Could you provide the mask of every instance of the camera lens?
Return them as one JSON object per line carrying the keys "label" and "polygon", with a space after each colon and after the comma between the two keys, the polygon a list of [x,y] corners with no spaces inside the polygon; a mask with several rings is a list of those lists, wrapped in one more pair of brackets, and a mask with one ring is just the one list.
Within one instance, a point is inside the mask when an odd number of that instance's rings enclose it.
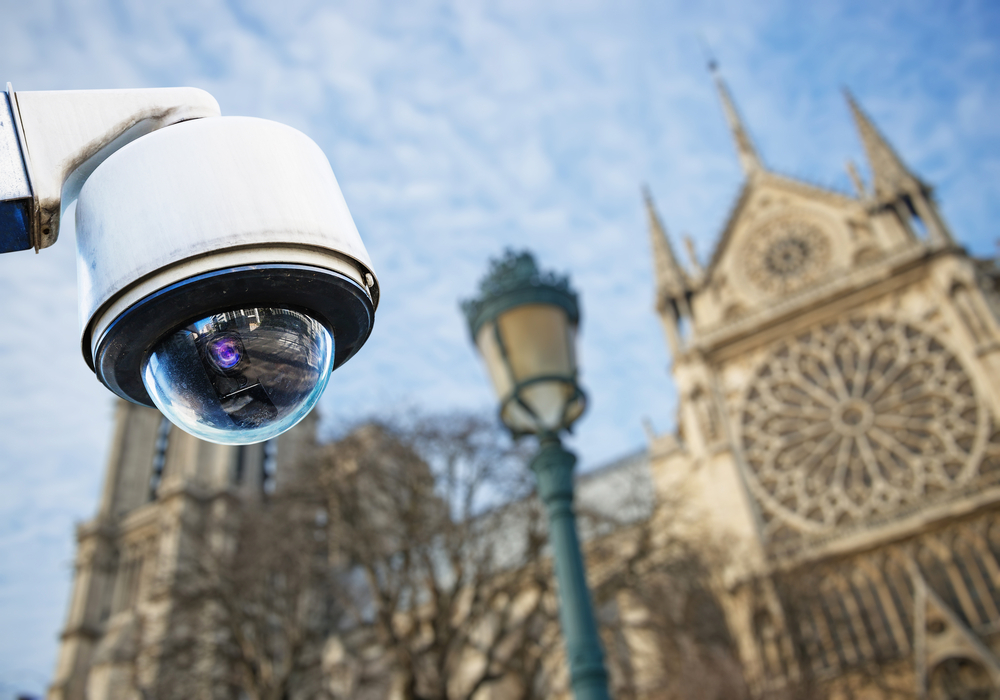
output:
{"label": "camera lens", "polygon": [[143,382],[155,405],[168,419],[196,437],[223,444],[247,444],[270,439],[290,428],[311,410],[322,393],[331,374],[334,355],[334,336],[322,323],[300,312],[284,308],[259,307],[233,310],[203,318],[170,333],[155,346],[146,359],[142,373]]}
{"label": "camera lens", "polygon": [[238,337],[230,335],[226,335],[221,337],[215,338],[207,343],[207,350],[211,360],[219,369],[226,370],[230,369],[239,364],[242,359],[244,352],[242,345]]}

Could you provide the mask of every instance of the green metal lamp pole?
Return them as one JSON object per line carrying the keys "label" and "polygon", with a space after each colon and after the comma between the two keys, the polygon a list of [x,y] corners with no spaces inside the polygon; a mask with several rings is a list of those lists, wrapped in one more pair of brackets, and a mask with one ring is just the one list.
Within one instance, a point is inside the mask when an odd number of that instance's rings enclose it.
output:
{"label": "green metal lamp pole", "polygon": [[587,582],[573,506],[575,456],[561,445],[558,432],[569,429],[585,408],[586,399],[576,380],[575,337],[579,321],[579,304],[566,278],[540,272],[531,254],[508,251],[502,259],[492,261],[490,271],[480,284],[480,297],[463,303],[472,337],[482,355],[501,401],[500,417],[516,437],[535,433],[541,446],[530,466],[536,476],[538,495],[546,506],[559,595],[560,618],[566,649],[575,700],[610,700],[607,671]]}
{"label": "green metal lamp pole", "polygon": [[609,700],[608,678],[591,599],[586,580],[584,564],[579,542],[573,505],[574,484],[573,475],[576,457],[564,448],[556,434],[550,433],[540,437],[540,449],[530,466],[536,475],[538,494],[546,506],[549,524],[549,535],[554,555],[560,607],[560,617],[570,669],[571,682],[576,700]]}

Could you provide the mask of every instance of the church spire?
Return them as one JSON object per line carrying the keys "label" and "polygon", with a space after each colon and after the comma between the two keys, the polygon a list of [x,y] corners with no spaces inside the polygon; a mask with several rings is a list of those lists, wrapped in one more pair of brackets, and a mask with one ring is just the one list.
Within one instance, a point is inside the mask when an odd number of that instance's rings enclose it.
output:
{"label": "church spire", "polygon": [[716,85],[722,104],[726,120],[732,132],[741,166],[748,177],[755,173],[764,169],[756,150],[743,124],[728,88],[719,73],[717,64],[714,59],[710,59],[708,65]]}
{"label": "church spire", "polygon": [[671,244],[657,212],[648,188],[643,187],[643,192],[649,223],[649,231],[653,258],[658,304],[663,301],[682,297],[690,290],[691,286],[688,276],[675,257]]}
{"label": "church spire", "polygon": [[951,243],[952,237],[931,196],[932,189],[910,171],[896,152],[863,111],[850,92],[845,89],[845,95],[854,119],[868,159],[872,176],[875,199],[879,202],[890,205],[907,228],[915,237],[934,245],[947,245]]}
{"label": "church spire", "polygon": [[682,357],[689,339],[686,329],[690,329],[691,311],[688,298],[692,290],[692,285],[688,276],[677,260],[665,230],[657,213],[648,188],[643,187],[643,194],[647,211],[656,285],[655,306],[664,328],[672,356],[676,359]]}
{"label": "church spire", "polygon": [[921,183],[910,171],[892,147],[859,106],[851,93],[845,89],[845,95],[866,153],[872,173],[874,191],[877,198],[887,198],[921,189]]}

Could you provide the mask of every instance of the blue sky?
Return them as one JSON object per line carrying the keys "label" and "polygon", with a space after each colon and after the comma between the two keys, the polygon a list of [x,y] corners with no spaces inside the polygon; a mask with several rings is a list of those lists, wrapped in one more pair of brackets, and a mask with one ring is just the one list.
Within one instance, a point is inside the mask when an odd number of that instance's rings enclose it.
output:
{"label": "blue sky", "polygon": [[[572,442],[588,468],[642,446],[644,416],[660,431],[673,429],[675,402],[662,333],[652,312],[652,274],[639,187],[647,183],[675,240],[687,232],[707,259],[742,178],[706,68],[702,42],[712,47],[766,163],[775,170],[846,191],[845,159],[864,160],[840,90],[847,85],[914,169],[934,185],[954,234],[977,255],[994,255],[1000,207],[1000,6],[990,2],[895,1],[802,3],[792,0],[681,2],[478,2],[474,0],[342,3],[299,0],[272,1],[0,0],[0,78],[20,90],[196,86],[214,93],[225,113],[283,121],[311,135],[327,153],[379,274],[383,294],[374,332],[363,352],[335,374],[319,406],[328,435],[361,415],[415,407],[491,409],[495,401],[469,341],[456,302],[473,292],[489,258],[508,246],[532,248],[544,266],[570,273],[583,301],[582,367],[592,406]],[[23,690],[41,693],[52,674],[71,578],[74,523],[94,513],[111,431],[112,397],[88,372],[78,352],[73,233],[66,229],[58,245],[39,254],[21,253],[0,257],[0,587],[0,700]]]}

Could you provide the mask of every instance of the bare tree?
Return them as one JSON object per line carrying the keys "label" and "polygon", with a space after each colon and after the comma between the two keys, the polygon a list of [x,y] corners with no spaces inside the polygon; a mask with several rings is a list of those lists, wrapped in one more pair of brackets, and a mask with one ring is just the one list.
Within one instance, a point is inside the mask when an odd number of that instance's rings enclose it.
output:
{"label": "bare tree", "polygon": [[329,541],[350,586],[341,589],[342,602],[351,616],[338,637],[336,667],[344,696],[356,697],[389,669],[397,697],[407,700],[449,700],[472,697],[485,688],[503,681],[506,695],[527,699],[546,696],[544,666],[559,638],[553,631],[556,610],[551,573],[543,551],[546,540],[543,512],[533,498],[524,452],[490,421],[464,415],[451,415],[399,423],[372,423],[356,430],[323,451],[316,476],[329,514]]}
{"label": "bare tree", "polygon": [[624,700],[644,698],[698,700],[742,700],[749,697],[736,649],[718,593],[718,575],[726,562],[726,550],[706,533],[681,537],[673,533],[672,524],[683,506],[681,497],[674,502],[658,502],[650,516],[615,529],[613,533],[592,543],[589,549],[594,568],[601,573],[594,582],[594,597],[601,617],[602,633],[612,679],[614,697]]}
{"label": "bare tree", "polygon": [[282,700],[325,697],[321,663],[324,642],[338,623],[339,613],[335,603],[324,509],[314,494],[291,487],[265,498],[220,499],[186,522],[178,565],[168,583],[172,605],[155,652],[159,669],[155,688],[146,689],[146,696],[158,698],[246,698],[250,700]]}
{"label": "bare tree", "polygon": [[[181,565],[170,584],[174,605],[159,650],[160,662],[172,665],[147,697],[232,698],[240,693],[253,700],[350,697],[360,700],[471,700],[492,689],[494,697],[531,700],[550,697],[563,679],[563,645],[543,507],[533,495],[534,479],[528,467],[529,445],[516,445],[496,423],[469,415],[449,415],[390,422],[370,421],[306,457],[273,495],[263,500],[222,499],[187,522]],[[637,508],[619,500],[610,509],[579,503],[581,530],[617,697],[726,700],[746,697],[732,643],[711,583],[717,555],[704,541],[694,546],[664,534],[665,518],[653,513],[650,488],[630,486],[649,502]],[[605,480],[597,491],[598,501],[609,500]]]}
{"label": "bare tree", "polygon": [[[562,646],[544,513],[534,496],[526,445],[519,450],[494,425],[478,419],[453,416],[398,424],[369,424],[327,448],[319,473],[330,516],[331,542],[355,577],[356,590],[348,597],[352,624],[337,644],[339,668],[352,682],[341,685],[344,696],[357,697],[368,679],[385,679],[387,668],[393,671],[397,696],[409,700],[469,699],[486,686],[501,688],[500,697],[525,700],[551,696],[562,662]],[[681,510],[682,493],[676,502],[656,504],[650,489],[627,469],[618,471],[615,485],[603,474],[590,496],[581,488],[580,525],[616,697],[733,700],[748,697],[742,671],[714,585],[725,556],[706,536],[692,541],[669,535],[670,523]]]}

